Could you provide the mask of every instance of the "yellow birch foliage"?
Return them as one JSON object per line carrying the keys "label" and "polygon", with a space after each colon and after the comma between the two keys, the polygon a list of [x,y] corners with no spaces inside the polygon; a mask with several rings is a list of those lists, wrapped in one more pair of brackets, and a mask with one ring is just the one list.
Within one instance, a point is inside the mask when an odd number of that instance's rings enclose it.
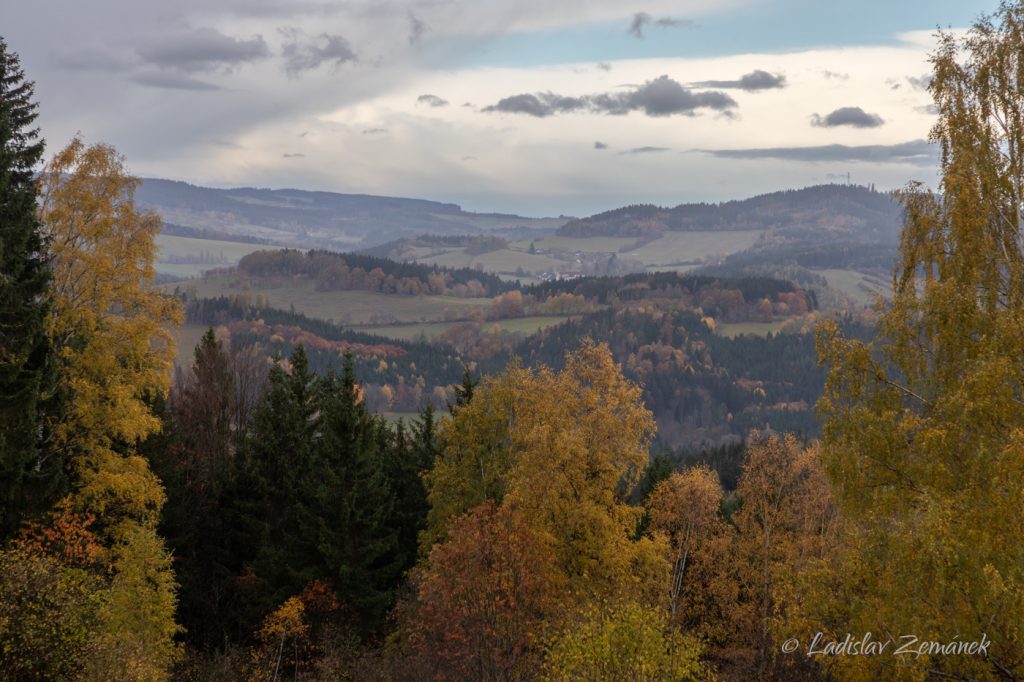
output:
{"label": "yellow birch foliage", "polygon": [[[847,554],[831,578],[850,600],[844,630],[915,636],[928,641],[991,639],[988,656],[877,657],[837,662],[844,676],[856,679],[923,679],[928,675],[962,679],[1014,679],[1024,676],[1024,411],[1024,255],[1021,248],[1024,202],[1024,98],[1020,97],[1024,67],[1024,3],[1005,2],[994,17],[982,19],[963,37],[943,33],[931,61],[935,71],[930,87],[939,115],[931,135],[942,151],[942,181],[937,195],[912,184],[902,195],[907,212],[893,284],[893,300],[880,316],[878,337],[872,345],[844,339],[832,323],[819,329],[819,355],[831,367],[820,408],[825,418],[825,462],[840,504]],[[826,601],[819,610],[834,618],[842,616]]]}
{"label": "yellow birch foliage", "polygon": [[426,477],[431,506],[424,550],[432,539],[443,538],[449,522],[470,508],[492,499],[498,503],[508,498],[541,540],[555,549],[557,565],[574,591],[585,597],[626,592],[648,603],[664,601],[663,588],[668,573],[667,548],[661,539],[633,539],[641,510],[627,504],[625,498],[648,461],[647,448],[654,431],[654,419],[641,402],[641,389],[624,378],[606,346],[589,343],[567,357],[566,367],[558,373],[544,367],[529,370],[513,365],[503,375],[482,381],[469,404],[460,408],[442,429],[443,448],[432,471]]}
{"label": "yellow birch foliage", "polygon": [[154,524],[164,498],[162,488],[144,460],[133,452],[134,443],[159,430],[159,421],[150,411],[144,399],[167,391],[174,348],[169,326],[181,322],[178,302],[151,287],[159,221],[157,215],[136,210],[133,194],[139,181],[126,173],[123,160],[110,145],[87,146],[77,137],[51,160],[40,176],[40,217],[45,230],[52,270],[51,301],[48,332],[59,354],[61,390],[65,398],[65,414],[54,428],[54,449],[67,457],[76,481],[78,505],[97,514],[113,533],[122,518]]}

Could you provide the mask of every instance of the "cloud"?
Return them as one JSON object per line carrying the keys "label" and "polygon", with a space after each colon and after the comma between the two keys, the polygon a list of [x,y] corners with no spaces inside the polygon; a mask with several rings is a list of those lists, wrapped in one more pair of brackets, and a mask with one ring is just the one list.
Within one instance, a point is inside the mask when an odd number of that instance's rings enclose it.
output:
{"label": "cloud", "polygon": [[596,150],[605,150],[609,148],[609,145],[603,142],[599,141],[595,141],[593,144],[593,148]]}
{"label": "cloud", "polygon": [[864,162],[887,163],[908,163],[916,165],[933,165],[937,160],[937,149],[925,140],[920,139],[892,145],[873,145],[849,146],[836,144],[818,146],[765,148],[696,150],[719,158],[734,159],[774,159],[804,162]]}
{"label": "cloud", "polygon": [[599,62],[596,66],[597,69],[607,72],[612,70],[612,65],[607,62]]}
{"label": "cloud", "polygon": [[934,102],[929,104],[915,107],[915,111],[929,115],[936,116],[939,114],[939,110],[938,106]]}
{"label": "cloud", "polygon": [[665,147],[643,146],[644,147],[639,147],[620,152],[620,155],[632,155],[656,153],[671,151],[670,149]]}
{"label": "cloud", "polygon": [[386,128],[373,128],[367,129],[362,131],[362,135],[380,135],[385,134],[389,131]]}
{"label": "cloud", "polygon": [[642,39],[645,37],[644,32],[645,28],[652,25],[663,28],[694,27],[695,23],[691,20],[679,19],[668,16],[656,19],[646,12],[636,12],[633,17],[629,27],[626,32],[638,39]]}
{"label": "cloud", "polygon": [[849,75],[848,73],[829,71],[831,70],[823,70],[823,74],[826,79],[833,79],[845,81],[849,79]]}
{"label": "cloud", "polygon": [[139,56],[145,61],[161,68],[174,69],[191,72],[216,70],[221,69],[230,70],[244,63],[256,61],[270,56],[269,48],[261,35],[256,35],[247,40],[230,37],[212,28],[201,28],[190,31],[167,34],[151,43],[137,49]]}
{"label": "cloud", "polygon": [[287,159],[296,158],[305,158],[306,155],[303,153],[284,153],[282,156]]}
{"label": "cloud", "polygon": [[495,104],[484,108],[483,112],[493,112],[525,114],[539,118],[549,116],[558,113],[577,111],[584,108],[587,103],[585,98],[567,97],[548,92],[533,94],[520,94],[504,98]]}
{"label": "cloud", "polygon": [[484,108],[483,112],[519,113],[541,118],[560,113],[586,111],[616,115],[622,115],[634,111],[643,111],[646,115],[654,117],[670,116],[675,114],[692,115],[699,109],[704,108],[726,112],[738,105],[729,95],[718,91],[696,92],[686,88],[665,74],[627,92],[604,93],[579,97],[569,97],[553,93],[521,94],[504,98],[496,104]]}
{"label": "cloud", "polygon": [[224,90],[220,86],[179,74],[163,72],[146,72],[131,76],[130,81],[146,86],[167,89],[197,91],[213,91]]}
{"label": "cloud", "polygon": [[712,87],[730,89],[738,89],[748,91],[785,88],[787,79],[781,74],[773,74],[763,70],[755,70],[742,76],[736,80],[712,80],[693,83],[694,87]]}
{"label": "cloud", "polygon": [[933,80],[933,76],[930,74],[925,74],[919,77],[906,77],[906,80],[912,88],[920,90],[927,90]]}
{"label": "cloud", "polygon": [[285,40],[282,51],[285,62],[285,70],[289,76],[297,76],[306,71],[314,70],[325,64],[332,64],[335,68],[345,63],[357,61],[357,57],[346,39],[339,35],[324,33],[312,38],[306,36],[300,29],[292,28],[279,29]]}
{"label": "cloud", "polygon": [[428,30],[428,26],[424,21],[410,11],[408,16],[409,22],[409,30],[408,41],[409,45],[415,46],[420,44],[422,37]]}
{"label": "cloud", "polygon": [[422,94],[417,99],[417,103],[422,104],[426,104],[432,107],[443,107],[449,105],[448,101],[438,96],[431,94]]}
{"label": "cloud", "polygon": [[859,107],[841,107],[823,117],[816,113],[812,115],[812,125],[818,127],[828,127],[849,126],[859,128],[874,128],[884,124],[884,120],[878,114],[869,114]]}

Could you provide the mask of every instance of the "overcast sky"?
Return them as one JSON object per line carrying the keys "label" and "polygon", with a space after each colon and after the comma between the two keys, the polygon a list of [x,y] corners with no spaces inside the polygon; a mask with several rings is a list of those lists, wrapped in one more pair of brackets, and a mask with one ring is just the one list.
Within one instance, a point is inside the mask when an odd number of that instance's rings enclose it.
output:
{"label": "overcast sky", "polygon": [[426,198],[459,203],[469,210],[514,212],[529,215],[588,214],[626,204],[719,200],[847,178],[889,189],[913,179],[934,181],[935,154],[924,141],[933,120],[927,89],[928,57],[936,27],[964,29],[980,14],[995,9],[996,0],[862,0],[856,3],[815,0],[683,0],[634,3],[617,0],[418,0],[325,2],[317,0],[34,0],[0,8],[0,33],[20,55],[40,104],[40,124],[52,153],[79,131],[88,142],[108,141],[125,154],[132,172],[214,186],[288,187]]}

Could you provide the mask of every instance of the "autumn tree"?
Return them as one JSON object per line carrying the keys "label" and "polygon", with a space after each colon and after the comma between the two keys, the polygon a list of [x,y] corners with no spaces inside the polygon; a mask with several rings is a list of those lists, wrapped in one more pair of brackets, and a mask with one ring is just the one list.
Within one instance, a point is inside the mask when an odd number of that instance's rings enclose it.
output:
{"label": "autumn tree", "polygon": [[432,547],[427,563],[414,572],[413,581],[416,591],[413,610],[405,625],[410,644],[416,654],[413,661],[436,679],[459,679],[496,680],[520,679],[540,666],[542,650],[537,636],[545,620],[557,606],[558,579],[551,547],[541,541],[512,506],[489,501],[473,509],[453,522],[445,541]]}
{"label": "autumn tree", "polygon": [[33,99],[33,83],[26,80],[17,54],[9,51],[6,42],[0,37],[0,274],[0,371],[0,507],[0,542],[12,535],[21,519],[32,513],[44,511],[60,492],[63,469],[60,459],[40,446],[41,407],[52,390],[52,356],[46,334],[46,294],[49,276],[36,208],[36,191],[33,174],[44,150],[37,128],[32,127],[37,115],[37,106]]}
{"label": "autumn tree", "polygon": [[45,330],[55,351],[62,409],[47,423],[52,451],[61,458],[71,477],[73,509],[96,516],[94,531],[102,548],[102,593],[94,635],[97,647],[89,659],[88,675],[133,679],[160,679],[179,653],[173,639],[179,629],[174,621],[175,585],[169,555],[156,531],[165,491],[137,447],[139,441],[159,431],[161,421],[152,411],[153,400],[166,395],[174,351],[170,327],[180,320],[179,302],[152,287],[159,220],[157,215],[138,211],[133,200],[138,181],[126,172],[123,159],[108,145],[87,146],[77,137],[45,166],[39,178],[39,214],[52,273]]}
{"label": "autumn tree", "polygon": [[941,181],[935,194],[913,183],[901,195],[906,211],[891,303],[881,312],[876,340],[869,344],[842,338],[832,323],[819,329],[820,356],[831,368],[820,408],[826,421],[824,458],[844,519],[844,541],[853,548],[836,578],[851,600],[848,621],[838,626],[859,631],[913,633],[922,638],[974,640],[985,633],[991,644],[987,657],[922,657],[898,669],[892,659],[848,661],[847,677],[922,676],[928,673],[962,679],[1014,678],[1024,675],[1024,515],[1020,502],[1024,472],[1024,256],[1021,245],[1024,202],[1024,102],[1020,95],[1024,48],[1024,3],[1004,2],[994,16],[981,19],[965,36],[942,32],[931,62],[934,70],[929,88],[939,115],[930,135],[941,151]]}
{"label": "autumn tree", "polygon": [[691,625],[696,626],[708,616],[701,605],[690,603],[698,599],[698,595],[707,584],[698,578],[698,585],[691,585],[700,572],[694,570],[694,564],[700,562],[710,545],[727,532],[726,525],[720,515],[723,493],[717,475],[705,465],[673,474],[658,484],[653,490],[647,503],[651,530],[666,534],[671,551],[672,573],[669,591],[669,608],[672,621],[689,617]]}

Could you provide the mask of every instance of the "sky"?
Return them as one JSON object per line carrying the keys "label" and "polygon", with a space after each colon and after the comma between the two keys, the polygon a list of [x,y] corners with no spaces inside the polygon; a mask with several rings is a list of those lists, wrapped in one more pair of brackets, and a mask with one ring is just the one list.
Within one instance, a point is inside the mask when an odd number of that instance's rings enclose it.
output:
{"label": "sky", "polygon": [[74,136],[115,145],[134,174],[218,187],[254,186],[412,197],[459,203],[466,209],[536,216],[587,215],[628,204],[719,201],[826,182],[853,182],[890,190],[913,180],[934,184],[938,156],[926,137],[935,117],[927,87],[935,29],[962,31],[997,4],[994,0],[690,0],[631,2],[620,0],[161,0],[44,0],[16,3],[0,0],[0,34],[20,57],[39,101],[39,124],[52,154]]}

